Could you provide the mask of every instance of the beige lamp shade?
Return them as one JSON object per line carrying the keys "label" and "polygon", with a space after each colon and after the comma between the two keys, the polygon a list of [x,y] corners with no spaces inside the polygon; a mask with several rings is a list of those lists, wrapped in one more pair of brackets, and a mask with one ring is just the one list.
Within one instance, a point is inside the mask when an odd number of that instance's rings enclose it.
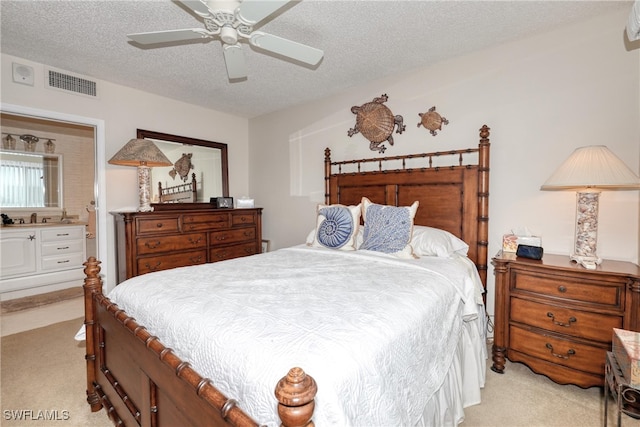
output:
{"label": "beige lamp shade", "polygon": [[572,154],[551,176],[542,186],[540,190],[575,190],[587,188],[606,190],[633,190],[640,189],[640,180],[623,161],[610,151],[606,146],[598,145],[577,148]]}
{"label": "beige lamp shade", "polygon": [[145,139],[132,139],[127,143],[107,162],[111,164],[127,166],[138,166],[142,165],[150,167],[169,166],[173,164],[152,141]]}
{"label": "beige lamp shade", "polygon": [[570,258],[588,269],[596,269],[602,260],[596,253],[597,245],[599,198],[600,190],[635,190],[640,189],[640,180],[625,164],[605,146],[598,145],[577,148],[572,154],[552,175],[542,186],[540,190],[572,190],[577,192],[576,205],[576,216],[574,250]]}

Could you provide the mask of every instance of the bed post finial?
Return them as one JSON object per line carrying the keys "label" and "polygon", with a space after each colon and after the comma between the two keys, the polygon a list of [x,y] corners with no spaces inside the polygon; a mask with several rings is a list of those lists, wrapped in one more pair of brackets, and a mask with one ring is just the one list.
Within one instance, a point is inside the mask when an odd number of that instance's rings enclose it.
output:
{"label": "bed post finial", "polygon": [[86,353],[85,358],[87,366],[87,400],[93,413],[102,408],[102,404],[94,386],[96,379],[96,373],[95,366],[96,362],[94,321],[95,323],[95,309],[94,305],[93,294],[102,292],[102,282],[100,276],[100,262],[94,257],[89,257],[87,261],[83,263],[85,276],[83,288],[84,292],[85,322],[84,320],[86,339]]}
{"label": "bed post finial", "polygon": [[278,401],[278,413],[283,427],[313,427],[314,425],[312,418],[315,405],[314,399],[317,392],[317,386],[314,379],[308,375],[299,367],[294,367],[277,384],[275,390],[275,394]]}

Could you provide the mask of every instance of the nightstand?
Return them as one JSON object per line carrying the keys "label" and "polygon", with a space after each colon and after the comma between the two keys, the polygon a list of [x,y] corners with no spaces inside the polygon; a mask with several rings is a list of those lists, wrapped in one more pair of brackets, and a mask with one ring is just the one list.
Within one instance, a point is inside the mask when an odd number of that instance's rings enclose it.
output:
{"label": "nightstand", "polygon": [[604,381],[606,354],[611,348],[613,328],[640,331],[640,266],[629,262],[605,260],[594,270],[588,270],[570,260],[568,256],[545,254],[541,261],[517,257],[513,253],[500,252],[492,259],[495,275],[495,322],[492,371],[504,373],[505,357],[514,362],[523,362],[535,372],[547,376],[559,384],[574,384],[584,388],[602,385]]}

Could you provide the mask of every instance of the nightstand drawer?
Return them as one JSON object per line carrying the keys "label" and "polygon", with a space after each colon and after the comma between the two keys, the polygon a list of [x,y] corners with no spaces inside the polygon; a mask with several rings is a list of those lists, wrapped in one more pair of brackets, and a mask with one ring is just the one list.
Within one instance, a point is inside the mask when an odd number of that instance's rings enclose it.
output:
{"label": "nightstand drawer", "polygon": [[215,245],[220,245],[228,243],[242,242],[247,241],[255,241],[256,233],[256,229],[252,227],[248,227],[244,228],[234,229],[221,231],[211,232],[210,235],[211,243]]}
{"label": "nightstand drawer", "polygon": [[535,333],[515,326],[510,326],[510,348],[514,350],[545,361],[598,375],[603,375],[606,353],[610,346],[598,347],[589,345],[573,341],[552,335],[544,335]]}
{"label": "nightstand drawer", "polygon": [[623,320],[621,316],[614,316],[560,307],[516,298],[512,298],[510,316],[512,321],[559,333],[607,343],[611,342],[612,328],[622,328]]}
{"label": "nightstand drawer", "polygon": [[201,251],[184,252],[168,255],[164,255],[137,259],[138,274],[143,274],[155,271],[165,270],[172,268],[192,265],[203,264],[206,262],[206,250],[199,250]]}
{"label": "nightstand drawer", "polygon": [[165,232],[169,233],[174,232],[172,233],[178,232],[178,217],[176,216],[174,217],[163,217],[143,219],[144,218],[137,218],[137,231],[139,235],[145,234],[160,233]]}
{"label": "nightstand drawer", "polygon": [[532,292],[545,296],[590,304],[601,307],[604,306],[608,308],[622,308],[622,295],[624,295],[624,283],[617,283],[605,284],[597,280],[586,279],[585,277],[552,275],[546,275],[540,272],[533,273],[526,271],[513,270],[512,273],[512,280],[513,292],[520,291]]}
{"label": "nightstand drawer", "polygon": [[136,242],[138,254],[142,255],[167,252],[188,250],[192,249],[203,248],[207,246],[206,235],[205,233],[194,233],[190,234],[140,238]]}

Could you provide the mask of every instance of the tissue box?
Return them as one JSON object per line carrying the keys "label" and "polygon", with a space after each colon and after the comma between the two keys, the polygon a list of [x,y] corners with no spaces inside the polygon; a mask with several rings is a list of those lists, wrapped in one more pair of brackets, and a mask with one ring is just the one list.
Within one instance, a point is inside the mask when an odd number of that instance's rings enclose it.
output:
{"label": "tissue box", "polygon": [[612,348],[614,356],[622,372],[625,379],[631,387],[640,388],[640,333],[621,329],[613,328],[613,333]]}
{"label": "tissue box", "polygon": [[503,237],[503,252],[511,252],[515,253],[519,244],[539,247],[543,245],[541,245],[541,238],[537,236],[520,236],[513,234],[504,234]]}

